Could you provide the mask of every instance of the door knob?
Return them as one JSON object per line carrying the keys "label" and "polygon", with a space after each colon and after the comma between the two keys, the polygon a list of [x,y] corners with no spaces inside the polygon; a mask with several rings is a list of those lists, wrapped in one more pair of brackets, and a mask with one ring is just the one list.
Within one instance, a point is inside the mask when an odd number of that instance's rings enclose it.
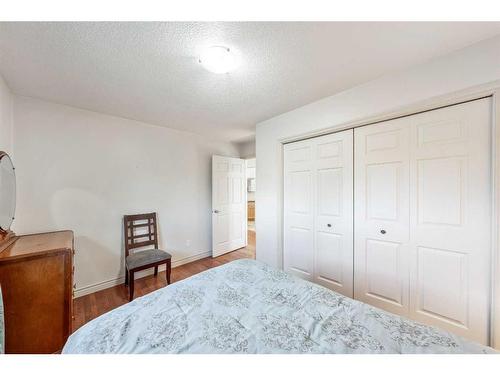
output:
{"label": "door knob", "polygon": [[379,232],[382,234],[386,234],[386,230],[383,229]]}
{"label": "door knob", "polygon": [[213,213],[217,213],[215,214],[219,213],[219,210],[213,210]]}
{"label": "door knob", "polygon": [[328,223],[327,226],[328,227],[332,227],[332,224]]}

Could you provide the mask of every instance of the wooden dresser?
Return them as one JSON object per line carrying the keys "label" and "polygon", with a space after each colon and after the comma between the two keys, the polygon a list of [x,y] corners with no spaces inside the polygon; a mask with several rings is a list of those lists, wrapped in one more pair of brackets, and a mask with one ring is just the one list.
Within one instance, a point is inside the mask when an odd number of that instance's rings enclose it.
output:
{"label": "wooden dresser", "polygon": [[4,304],[5,328],[5,353],[54,353],[61,350],[72,330],[73,270],[74,241],[72,231],[61,231],[20,236],[16,241],[0,253],[0,284],[2,288]]}

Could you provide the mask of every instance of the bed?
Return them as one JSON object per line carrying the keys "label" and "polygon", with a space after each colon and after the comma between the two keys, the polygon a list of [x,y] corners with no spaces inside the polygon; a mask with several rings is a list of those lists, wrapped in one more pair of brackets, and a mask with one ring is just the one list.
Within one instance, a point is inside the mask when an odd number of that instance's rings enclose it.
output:
{"label": "bed", "polygon": [[258,261],[244,259],[235,261],[201,273],[146,295],[101,316],[83,326],[70,336],[62,352],[66,354],[87,353],[495,353],[492,349],[466,340],[452,334],[399,317],[341,295],[315,284],[294,277]]}

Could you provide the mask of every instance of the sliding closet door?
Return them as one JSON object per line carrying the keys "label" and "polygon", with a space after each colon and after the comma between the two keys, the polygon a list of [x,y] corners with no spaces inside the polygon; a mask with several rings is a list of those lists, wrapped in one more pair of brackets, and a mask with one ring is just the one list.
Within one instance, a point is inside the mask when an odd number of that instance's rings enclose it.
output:
{"label": "sliding closet door", "polygon": [[411,215],[410,224],[411,259],[410,318],[440,327],[484,344],[488,344],[488,329],[490,278],[490,233],[491,213],[490,147],[491,102],[489,98],[424,113],[411,117],[410,178],[411,195],[410,204]]}
{"label": "sliding closet door", "polygon": [[303,278],[316,282],[350,297],[353,295],[353,142],[353,131],[351,130],[284,145],[284,267],[286,271]]}
{"label": "sliding closet door", "polygon": [[297,276],[309,280],[313,279],[314,218],[314,188],[313,184],[314,174],[313,142],[308,140],[287,144],[284,147],[284,270]]}
{"label": "sliding closet door", "polygon": [[314,167],[315,189],[315,226],[314,281],[317,283],[350,297],[353,297],[353,129],[313,139],[315,160]]}
{"label": "sliding closet door", "polygon": [[482,99],[356,129],[355,136],[355,297],[368,303],[430,325],[434,325],[484,344],[488,344],[490,295],[491,177],[490,143],[491,99]]}
{"label": "sliding closet door", "polygon": [[409,269],[408,261],[409,221],[409,156],[408,151],[410,129],[405,119],[401,119],[355,129],[355,245],[354,249],[355,257],[355,298],[394,313],[407,316],[409,306],[408,297]]}

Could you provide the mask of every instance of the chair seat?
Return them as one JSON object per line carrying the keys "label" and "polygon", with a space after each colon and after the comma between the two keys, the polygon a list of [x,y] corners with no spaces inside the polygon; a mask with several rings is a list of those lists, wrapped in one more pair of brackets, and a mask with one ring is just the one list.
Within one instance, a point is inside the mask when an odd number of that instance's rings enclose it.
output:
{"label": "chair seat", "polygon": [[131,270],[134,269],[151,264],[161,261],[171,259],[171,254],[168,253],[162,250],[156,249],[149,249],[151,250],[138,251],[133,254],[130,254],[126,259],[126,263],[127,269]]}

